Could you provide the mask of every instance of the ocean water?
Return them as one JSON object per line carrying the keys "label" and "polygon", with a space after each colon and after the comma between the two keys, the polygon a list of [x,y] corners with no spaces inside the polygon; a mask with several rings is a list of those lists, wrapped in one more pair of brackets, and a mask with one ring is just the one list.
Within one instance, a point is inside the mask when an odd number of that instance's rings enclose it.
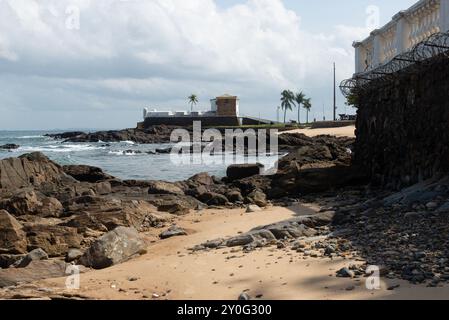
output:
{"label": "ocean water", "polygon": [[[16,157],[29,152],[40,151],[57,163],[62,165],[75,164],[89,165],[99,167],[109,174],[121,179],[152,180],[178,181],[187,179],[197,173],[204,172],[220,177],[225,176],[227,166],[231,163],[222,161],[222,156],[216,156],[214,163],[198,163],[179,163],[172,161],[170,154],[163,154],[151,155],[144,152],[171,147],[171,144],[137,144],[130,142],[107,143],[103,142],[93,143],[65,143],[61,140],[56,140],[43,135],[47,133],[58,133],[55,131],[0,131],[0,145],[9,144],[21,145],[19,149],[10,151],[0,149],[0,159],[11,157]],[[248,157],[238,157],[232,163],[255,163],[259,159]],[[277,161],[277,157],[273,157],[260,162],[270,167]],[[128,150],[134,151],[131,153],[123,153]],[[141,150],[142,154],[134,153]]]}

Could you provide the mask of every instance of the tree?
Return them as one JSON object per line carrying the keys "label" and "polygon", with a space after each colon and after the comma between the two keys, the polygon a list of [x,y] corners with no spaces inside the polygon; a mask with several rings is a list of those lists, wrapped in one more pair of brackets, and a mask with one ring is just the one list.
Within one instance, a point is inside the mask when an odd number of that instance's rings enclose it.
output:
{"label": "tree", "polygon": [[287,110],[292,110],[294,104],[295,96],[293,92],[289,90],[284,90],[281,94],[281,107],[284,111],[284,125],[286,122],[286,116]]}
{"label": "tree", "polygon": [[298,111],[298,125],[301,124],[300,117],[300,112],[301,104],[305,103],[304,102],[305,96],[303,92],[302,91],[296,94],[294,99],[297,105]]}
{"label": "tree", "polygon": [[193,111],[193,106],[198,104],[198,99],[197,95],[193,94],[188,97],[189,103],[191,107],[191,111]]}
{"label": "tree", "polygon": [[308,99],[304,99],[303,104],[304,109],[308,110],[307,111],[307,125],[309,122],[309,113],[311,109],[312,105],[311,102],[311,98],[306,98]]}

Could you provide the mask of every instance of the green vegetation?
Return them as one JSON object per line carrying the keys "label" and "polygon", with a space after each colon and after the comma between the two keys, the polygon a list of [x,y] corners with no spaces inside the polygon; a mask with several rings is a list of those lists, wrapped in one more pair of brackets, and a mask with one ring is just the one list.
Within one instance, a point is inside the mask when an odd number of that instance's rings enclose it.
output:
{"label": "green vegetation", "polygon": [[189,103],[191,107],[191,111],[193,111],[193,107],[195,104],[195,106],[197,105],[199,100],[198,99],[197,95],[193,94],[191,94],[188,98]]}

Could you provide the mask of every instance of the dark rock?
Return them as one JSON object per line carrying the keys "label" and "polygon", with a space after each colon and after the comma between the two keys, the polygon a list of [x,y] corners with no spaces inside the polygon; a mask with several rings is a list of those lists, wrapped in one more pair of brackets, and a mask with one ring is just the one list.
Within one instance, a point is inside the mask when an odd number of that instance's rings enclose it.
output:
{"label": "dark rock", "polygon": [[3,145],[0,145],[0,149],[9,150],[14,150],[20,148],[20,146],[15,144],[7,144]]}
{"label": "dark rock", "polygon": [[160,238],[163,239],[167,239],[172,237],[181,236],[186,236],[187,234],[187,233],[184,229],[177,226],[171,226],[170,228],[160,234]]}
{"label": "dark rock", "polygon": [[63,170],[67,175],[71,176],[77,180],[83,182],[88,182],[93,183],[105,181],[115,178],[103,172],[101,168],[84,165],[67,165],[63,166]]}
{"label": "dark rock", "polygon": [[229,180],[232,181],[253,176],[258,175],[260,174],[264,167],[262,164],[235,164],[237,165],[232,165],[227,168],[227,172],[226,175]]}
{"label": "dark rock", "polygon": [[95,241],[79,260],[82,265],[96,269],[103,269],[126,261],[136,255],[146,253],[146,245],[144,241],[140,236],[136,230],[132,228],[119,227],[104,235]]}
{"label": "dark rock", "polygon": [[356,277],[355,276],[355,272],[346,267],[343,268],[337,271],[337,277],[352,278]]}
{"label": "dark rock", "polygon": [[23,268],[27,267],[32,261],[48,260],[48,256],[47,253],[43,250],[39,248],[34,250],[33,250],[26,255],[25,256],[16,266],[18,268]]}
{"label": "dark rock", "polygon": [[231,238],[230,239],[226,241],[226,246],[230,247],[243,246],[252,243],[254,240],[253,236],[246,234],[247,235],[242,235]]}

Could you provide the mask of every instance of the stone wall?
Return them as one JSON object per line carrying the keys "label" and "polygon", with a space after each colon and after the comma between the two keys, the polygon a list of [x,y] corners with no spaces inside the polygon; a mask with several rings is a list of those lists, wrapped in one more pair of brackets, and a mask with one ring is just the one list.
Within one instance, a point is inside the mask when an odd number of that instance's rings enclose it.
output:
{"label": "stone wall", "polygon": [[396,189],[430,178],[439,174],[449,172],[449,66],[448,59],[437,57],[428,63],[405,70],[386,81],[371,84],[369,89],[359,94],[356,130],[357,138],[353,160],[355,164],[362,165],[370,176],[373,183]]}

